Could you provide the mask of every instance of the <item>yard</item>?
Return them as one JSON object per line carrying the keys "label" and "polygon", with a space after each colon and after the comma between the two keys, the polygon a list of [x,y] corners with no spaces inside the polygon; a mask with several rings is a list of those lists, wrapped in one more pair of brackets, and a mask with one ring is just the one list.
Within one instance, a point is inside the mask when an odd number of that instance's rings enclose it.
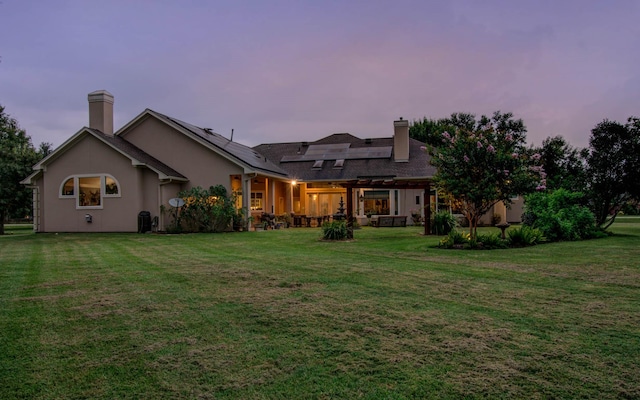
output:
{"label": "yard", "polygon": [[486,251],[458,251],[433,248],[440,238],[420,236],[420,228],[364,228],[355,232],[355,241],[335,243],[319,241],[321,230],[306,228],[226,234],[179,235],[131,234],[32,234],[26,229],[8,226],[9,235],[0,238],[0,399],[129,398],[159,399],[386,398],[640,398],[640,219],[627,217],[614,225],[615,236],[593,241],[547,244],[529,248]]}

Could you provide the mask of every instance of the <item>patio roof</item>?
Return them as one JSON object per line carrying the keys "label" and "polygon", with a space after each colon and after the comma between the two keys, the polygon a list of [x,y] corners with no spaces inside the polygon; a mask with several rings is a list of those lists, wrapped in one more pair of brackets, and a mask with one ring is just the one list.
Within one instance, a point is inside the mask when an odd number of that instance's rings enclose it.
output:
{"label": "patio roof", "polygon": [[430,187],[432,182],[428,179],[414,180],[375,179],[359,179],[340,183],[341,186],[346,188],[347,210],[347,216],[348,232],[349,238],[353,238],[353,212],[352,189],[359,188],[376,188],[399,189],[423,189],[423,201],[425,213],[424,235],[429,235],[431,232],[429,223],[426,222],[431,220]]}

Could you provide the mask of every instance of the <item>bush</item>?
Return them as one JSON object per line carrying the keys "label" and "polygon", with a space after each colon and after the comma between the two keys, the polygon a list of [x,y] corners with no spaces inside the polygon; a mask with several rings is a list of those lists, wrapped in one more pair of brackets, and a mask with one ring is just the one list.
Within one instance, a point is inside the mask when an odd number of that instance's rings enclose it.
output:
{"label": "bush", "polygon": [[469,234],[461,232],[453,229],[447,236],[440,240],[438,247],[448,249],[456,248],[459,249],[482,249],[486,250],[497,249],[503,249],[511,247],[519,247],[532,246],[540,243],[545,240],[541,231],[527,226],[523,226],[519,229],[512,229],[507,231],[508,239],[502,239],[500,233],[492,234],[479,234],[475,240],[471,239]]}
{"label": "bush", "polygon": [[523,225],[520,229],[512,229],[507,231],[508,242],[510,246],[516,247],[520,247],[531,246],[538,244],[544,240],[544,236],[540,230]]}
{"label": "bush", "polygon": [[509,244],[507,240],[501,238],[501,234],[497,233],[495,234],[479,234],[477,237],[477,242],[482,245],[481,247],[485,249],[500,249],[507,248]]}
{"label": "bush", "polygon": [[348,237],[348,233],[346,223],[345,221],[334,221],[330,222],[326,222],[322,225],[323,237],[324,240],[346,240]]}
{"label": "bush", "polygon": [[461,248],[465,245],[469,243],[470,237],[468,233],[466,234],[456,230],[451,230],[445,238],[440,241],[438,246],[444,248],[448,248],[461,247]]}
{"label": "bush", "polygon": [[456,224],[456,218],[450,213],[446,211],[440,211],[433,216],[432,225],[432,233],[436,235],[447,235],[455,228]]}
{"label": "bush", "polygon": [[181,191],[178,196],[184,199],[185,203],[176,219],[176,230],[184,232],[221,232],[231,228],[234,218],[237,218],[237,211],[235,207],[235,198],[228,196],[226,188],[222,185],[216,186],[212,186],[207,190],[198,186],[185,191]]}
{"label": "bush", "polygon": [[548,241],[574,240],[589,239],[597,236],[598,231],[593,213],[583,204],[584,198],[583,194],[579,192],[573,192],[563,189],[558,189],[553,192],[547,193],[538,192],[525,197],[526,212],[523,216],[523,225],[539,229]]}

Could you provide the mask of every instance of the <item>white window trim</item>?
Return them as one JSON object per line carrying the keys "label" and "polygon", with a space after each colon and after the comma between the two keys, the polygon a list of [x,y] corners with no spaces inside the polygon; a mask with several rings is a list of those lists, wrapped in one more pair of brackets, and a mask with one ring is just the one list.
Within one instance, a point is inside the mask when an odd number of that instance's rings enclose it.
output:
{"label": "white window trim", "polygon": [[[264,212],[265,210],[265,203],[266,195],[265,191],[252,191],[250,195],[250,202],[249,200],[250,211],[257,212]],[[252,200],[256,199],[259,197],[253,195],[260,194],[261,203],[262,207],[260,208],[256,208],[254,209],[251,205]]]}
{"label": "white window trim", "polygon": [[[110,174],[104,173],[97,173],[95,174],[77,174],[68,176],[64,178],[59,188],[58,197],[62,199],[75,199],[75,203],[76,209],[88,210],[89,209],[104,209],[104,198],[117,198],[121,197],[122,188],[117,179]],[[79,204],[80,200],[79,179],[82,178],[94,178],[96,177],[100,178],[100,206],[82,206]],[[118,194],[106,194],[106,177],[113,179],[117,186],[118,190]],[[74,185],[73,195],[63,195],[64,184],[70,179],[73,179]]]}
{"label": "white window trim", "polygon": [[[58,194],[60,199],[61,198],[75,198],[77,194],[77,179],[73,176],[69,176],[64,179],[63,180],[59,188]],[[73,194],[69,195],[67,195],[63,194],[63,190],[65,185],[70,179],[73,179]]]}

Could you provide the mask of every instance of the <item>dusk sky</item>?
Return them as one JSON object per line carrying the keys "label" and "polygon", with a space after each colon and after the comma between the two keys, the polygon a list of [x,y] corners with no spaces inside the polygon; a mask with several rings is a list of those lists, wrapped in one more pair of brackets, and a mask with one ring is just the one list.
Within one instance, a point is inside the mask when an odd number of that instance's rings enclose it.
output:
{"label": "dusk sky", "polygon": [[561,135],[575,147],[587,147],[591,128],[606,118],[624,123],[629,116],[640,116],[640,0],[576,1],[553,0],[365,1],[85,1],[0,0],[0,104],[28,132],[36,146],[43,141],[58,146],[88,123],[88,92],[104,89],[114,94],[115,130],[148,108],[228,136],[233,128],[235,141],[251,146],[271,142],[313,141],[336,132],[348,132],[361,138],[392,136],[394,119],[443,118],[456,111],[488,115],[499,109],[524,120],[529,144],[540,145],[545,137]]}

